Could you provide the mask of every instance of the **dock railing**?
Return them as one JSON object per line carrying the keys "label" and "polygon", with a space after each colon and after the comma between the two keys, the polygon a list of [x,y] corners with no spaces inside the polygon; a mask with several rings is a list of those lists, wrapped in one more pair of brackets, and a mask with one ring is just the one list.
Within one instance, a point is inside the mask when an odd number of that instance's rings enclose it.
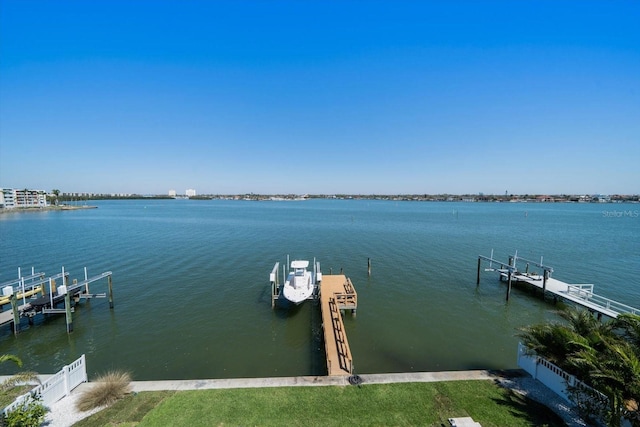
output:
{"label": "dock railing", "polygon": [[587,300],[593,296],[594,284],[569,284],[568,286],[567,293],[578,297]]}
{"label": "dock railing", "polygon": [[[337,351],[339,365],[340,369],[349,373],[349,374],[353,373],[353,361],[351,356],[346,334],[344,330],[344,326],[341,319],[340,309],[335,298],[329,298],[329,307],[331,314],[332,325],[335,335],[335,343]],[[331,372],[331,363],[330,358],[327,358],[327,364],[329,372]]]}
{"label": "dock railing", "polygon": [[593,285],[591,285],[591,291],[586,291],[581,287],[586,285],[568,285],[567,293],[578,297],[584,300],[608,310],[621,314],[627,313],[630,314],[640,314],[640,310],[638,309],[608,298],[593,293]]}
{"label": "dock railing", "polygon": [[357,307],[357,294],[353,285],[350,278],[346,278],[344,285],[344,292],[335,292],[334,296],[337,306],[341,309],[352,309]]}
{"label": "dock railing", "polygon": [[6,414],[16,409],[33,398],[34,395],[40,397],[42,403],[46,408],[71,393],[72,390],[82,383],[88,381],[85,356],[84,353],[81,357],[69,365],[64,366],[61,370],[33,389],[29,392],[16,398],[14,402],[4,408],[2,412]]}

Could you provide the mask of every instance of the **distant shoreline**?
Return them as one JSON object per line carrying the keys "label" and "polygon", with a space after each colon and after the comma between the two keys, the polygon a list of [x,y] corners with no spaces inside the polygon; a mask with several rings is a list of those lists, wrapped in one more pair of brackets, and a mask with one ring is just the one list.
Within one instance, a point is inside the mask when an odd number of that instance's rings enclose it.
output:
{"label": "distant shoreline", "polygon": [[57,206],[35,207],[0,208],[0,214],[17,213],[31,212],[54,211],[81,210],[82,209],[97,209],[97,206],[92,206],[86,205],[80,206],[62,205]]}

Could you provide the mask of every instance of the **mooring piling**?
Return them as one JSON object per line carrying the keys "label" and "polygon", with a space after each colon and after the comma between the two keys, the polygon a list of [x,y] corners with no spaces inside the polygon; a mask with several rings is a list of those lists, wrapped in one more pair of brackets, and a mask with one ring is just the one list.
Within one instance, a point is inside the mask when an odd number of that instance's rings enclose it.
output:
{"label": "mooring piling", "polygon": [[106,278],[108,278],[108,294],[109,304],[109,308],[112,309],[114,308],[113,291],[112,280],[112,276],[110,275]]}
{"label": "mooring piling", "polygon": [[66,318],[66,325],[67,333],[71,333],[73,330],[73,323],[71,307],[71,297],[70,292],[69,292],[67,287],[65,287],[64,292],[65,292],[64,297],[65,310]]}
{"label": "mooring piling", "polygon": [[19,314],[18,306],[17,297],[15,293],[14,292],[11,296],[11,302],[13,317],[14,330],[14,334],[16,335],[18,334],[20,329]]}

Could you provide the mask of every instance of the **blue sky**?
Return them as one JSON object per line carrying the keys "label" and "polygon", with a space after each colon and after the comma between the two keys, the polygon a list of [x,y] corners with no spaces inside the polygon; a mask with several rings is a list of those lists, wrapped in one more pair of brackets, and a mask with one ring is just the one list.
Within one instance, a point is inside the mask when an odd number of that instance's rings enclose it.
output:
{"label": "blue sky", "polygon": [[81,192],[163,194],[193,188],[200,194],[274,193],[349,194],[435,193],[536,194],[636,194],[640,193],[640,1],[266,1],[100,1],[66,1],[0,0],[0,186]]}

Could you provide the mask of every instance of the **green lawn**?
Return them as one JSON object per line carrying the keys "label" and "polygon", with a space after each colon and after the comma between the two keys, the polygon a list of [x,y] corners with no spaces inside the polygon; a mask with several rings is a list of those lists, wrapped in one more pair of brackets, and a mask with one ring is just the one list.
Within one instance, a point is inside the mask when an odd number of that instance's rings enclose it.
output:
{"label": "green lawn", "polygon": [[489,381],[476,380],[429,383],[414,383],[336,387],[335,386],[208,390],[171,392],[145,392],[129,395],[111,407],[80,422],[76,426],[103,426],[107,425],[130,426],[234,426],[238,425],[281,426],[316,426],[371,425],[399,426],[406,425],[448,426],[448,418],[470,416],[484,426],[564,426],[563,421],[547,408],[513,393]]}

